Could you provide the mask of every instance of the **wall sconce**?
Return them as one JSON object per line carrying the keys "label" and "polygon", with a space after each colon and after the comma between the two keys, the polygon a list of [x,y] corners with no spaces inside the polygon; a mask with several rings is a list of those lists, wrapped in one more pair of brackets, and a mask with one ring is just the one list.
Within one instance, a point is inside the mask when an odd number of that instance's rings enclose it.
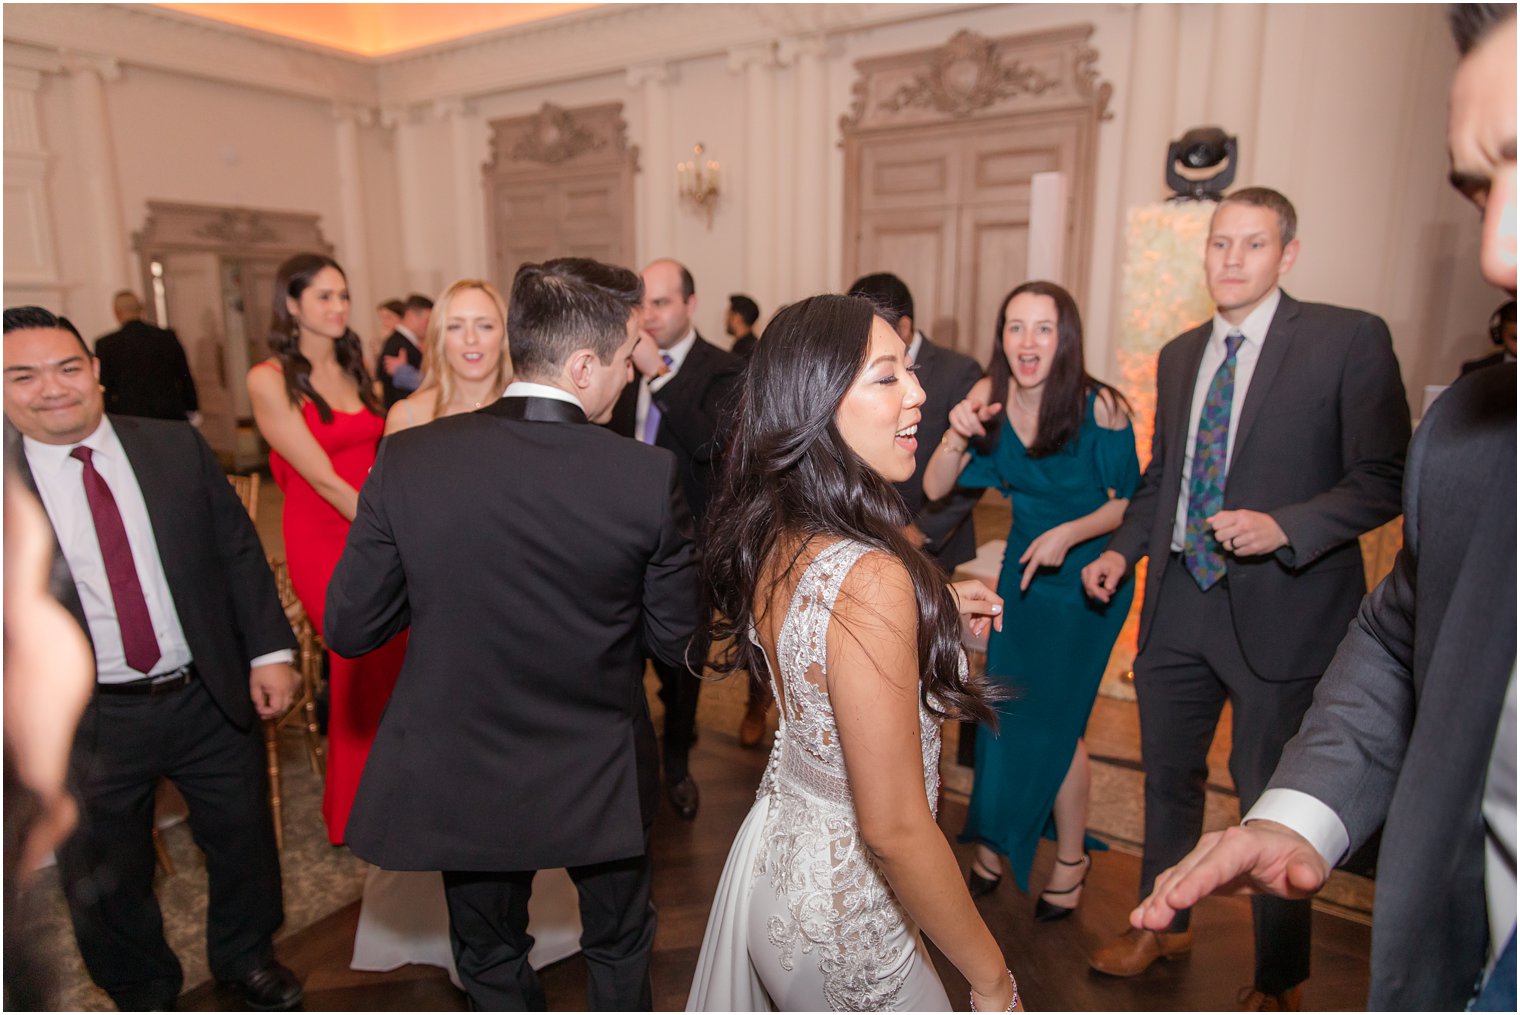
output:
{"label": "wall sconce", "polygon": [[706,150],[700,142],[693,147],[693,158],[677,164],[678,192],[682,200],[705,213],[707,228],[711,228],[715,204],[720,194],[720,164],[715,160],[701,158]]}

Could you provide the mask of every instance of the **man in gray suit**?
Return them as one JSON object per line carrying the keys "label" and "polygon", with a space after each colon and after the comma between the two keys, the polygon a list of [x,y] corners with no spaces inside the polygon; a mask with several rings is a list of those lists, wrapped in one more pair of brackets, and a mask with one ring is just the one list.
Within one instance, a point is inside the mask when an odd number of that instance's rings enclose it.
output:
{"label": "man in gray suit", "polygon": [[[1515,368],[1510,364],[1460,378],[1432,407],[1411,444],[1404,496],[1404,546],[1390,575],[1367,597],[1318,688],[1301,730],[1285,750],[1268,789],[1240,826],[1206,836],[1178,865],[1157,877],[1154,891],[1130,917],[1134,927],[1164,930],[1176,914],[1214,890],[1238,890],[1302,899],[1322,887],[1331,867],[1383,825],[1368,1009],[1454,1010],[1464,1008],[1488,968],[1477,1010],[1515,1010],[1516,483]],[[1483,213],[1481,264],[1485,279],[1514,295],[1516,288],[1515,212],[1516,208],[1516,25],[1513,5],[1453,5],[1452,22],[1463,57],[1452,87],[1449,137],[1453,182]]]}
{"label": "man in gray suit", "polygon": [[[1230,771],[1244,809],[1255,803],[1312,699],[1313,691],[1366,590],[1358,536],[1396,516],[1410,417],[1388,329],[1381,319],[1361,311],[1296,301],[1278,286],[1298,255],[1295,209],[1283,195],[1264,187],[1230,193],[1215,211],[1205,249],[1206,278],[1217,309],[1214,319],[1170,342],[1158,355],[1156,415],[1151,461],[1106,551],[1082,572],[1088,593],[1104,602],[1142,556],[1149,559],[1135,671],[1145,782],[1145,837],[1139,897],[1149,894],[1154,878],[1184,856],[1202,833],[1208,751],[1226,699],[1233,705]],[[1310,914],[1307,902],[1254,899],[1256,965],[1251,1002],[1296,1010],[1309,971]],[[1168,928],[1129,930],[1091,955],[1092,967],[1109,975],[1137,976],[1159,958],[1180,956],[1192,947],[1185,910]]]}

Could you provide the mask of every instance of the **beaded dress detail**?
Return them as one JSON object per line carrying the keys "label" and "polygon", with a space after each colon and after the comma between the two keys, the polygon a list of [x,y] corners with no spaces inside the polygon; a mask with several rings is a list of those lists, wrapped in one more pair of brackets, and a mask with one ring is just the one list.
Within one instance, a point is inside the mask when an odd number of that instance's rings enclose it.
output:
{"label": "beaded dress detail", "polygon": [[[779,673],[771,673],[773,689],[779,684],[785,706],[753,812],[735,842],[709,924],[709,940],[733,931],[715,926],[722,918],[747,924],[746,952],[766,992],[757,999],[710,989],[733,975],[713,975],[722,950],[706,939],[688,1009],[715,1010],[763,1007],[790,1010],[805,1008],[851,1011],[933,1008],[948,1004],[911,919],[907,917],[861,838],[832,706],[826,687],[827,637],[835,603],[847,573],[871,548],[848,539],[830,545],[814,558],[796,588],[776,640]],[[919,702],[925,794],[936,814],[939,794],[940,719]],[[721,914],[727,892],[743,892],[739,913]]]}

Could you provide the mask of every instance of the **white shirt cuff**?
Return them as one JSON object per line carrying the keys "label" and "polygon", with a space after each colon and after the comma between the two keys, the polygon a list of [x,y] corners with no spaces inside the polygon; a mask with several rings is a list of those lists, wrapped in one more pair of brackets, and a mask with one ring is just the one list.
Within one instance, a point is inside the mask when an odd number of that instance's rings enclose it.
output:
{"label": "white shirt cuff", "polygon": [[250,669],[265,665],[280,663],[290,664],[294,659],[294,650],[286,649],[264,654],[251,660]]}
{"label": "white shirt cuff", "polygon": [[674,371],[670,371],[666,373],[649,379],[647,383],[651,393],[657,392],[674,377]]}
{"label": "white shirt cuff", "polygon": [[1242,819],[1242,825],[1255,820],[1271,820],[1287,827],[1303,836],[1325,860],[1332,868],[1344,857],[1349,845],[1349,836],[1342,821],[1331,808],[1318,799],[1304,792],[1285,788],[1273,788],[1265,791],[1256,803]]}

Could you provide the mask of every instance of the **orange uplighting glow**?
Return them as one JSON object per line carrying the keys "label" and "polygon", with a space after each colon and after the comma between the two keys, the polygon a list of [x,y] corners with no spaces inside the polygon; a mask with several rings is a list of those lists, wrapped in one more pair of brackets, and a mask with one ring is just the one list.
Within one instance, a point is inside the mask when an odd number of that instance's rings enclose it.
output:
{"label": "orange uplighting glow", "polygon": [[365,56],[384,56],[474,34],[534,21],[599,5],[590,3],[507,3],[491,4],[445,3],[432,4],[336,3],[163,3],[159,6]]}

